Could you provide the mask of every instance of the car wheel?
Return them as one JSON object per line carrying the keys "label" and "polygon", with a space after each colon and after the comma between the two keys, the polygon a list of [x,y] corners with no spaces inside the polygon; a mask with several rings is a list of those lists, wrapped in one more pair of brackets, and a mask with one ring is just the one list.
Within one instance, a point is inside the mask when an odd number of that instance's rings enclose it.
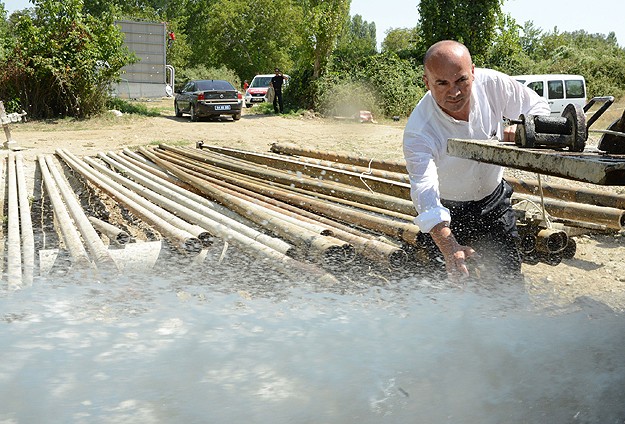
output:
{"label": "car wheel", "polygon": [[190,119],[192,122],[196,122],[198,121],[198,117],[195,110],[195,106],[194,105],[190,105],[190,112],[189,110],[190,115]]}
{"label": "car wheel", "polygon": [[177,102],[174,103],[175,115],[177,117],[182,117],[183,113],[181,112],[177,103]]}
{"label": "car wheel", "polygon": [[232,115],[233,120],[236,121],[240,120],[241,118],[241,113],[236,114]]}
{"label": "car wheel", "polygon": [[251,103],[246,103],[246,108],[252,108],[253,106],[253,104]]}

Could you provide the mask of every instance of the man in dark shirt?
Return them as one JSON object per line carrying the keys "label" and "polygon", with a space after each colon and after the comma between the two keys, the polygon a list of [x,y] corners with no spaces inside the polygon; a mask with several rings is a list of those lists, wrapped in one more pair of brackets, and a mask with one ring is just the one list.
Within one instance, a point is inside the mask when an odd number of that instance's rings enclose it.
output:
{"label": "man in dark shirt", "polygon": [[283,113],[283,104],[282,89],[283,83],[288,77],[283,75],[279,68],[275,68],[275,74],[271,80],[271,86],[273,87],[274,91],[273,105],[275,113]]}

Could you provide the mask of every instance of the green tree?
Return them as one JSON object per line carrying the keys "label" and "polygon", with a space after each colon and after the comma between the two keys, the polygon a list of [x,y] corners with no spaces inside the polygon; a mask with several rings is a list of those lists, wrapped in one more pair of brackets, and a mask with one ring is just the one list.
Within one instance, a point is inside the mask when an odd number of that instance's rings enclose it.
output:
{"label": "green tree", "polygon": [[117,80],[121,68],[131,60],[123,45],[122,36],[111,15],[103,15],[96,19],[92,16],[84,13],[82,0],[35,0],[34,14],[21,14],[11,29],[15,37],[11,53],[0,67],[0,97],[15,100],[34,118],[49,118],[63,116],[85,117],[100,112],[104,107],[110,83]]}
{"label": "green tree", "polygon": [[381,45],[382,53],[393,53],[404,59],[411,58],[422,57],[425,50],[423,48],[423,42],[420,35],[420,30],[418,26],[413,28],[392,28],[386,31],[386,36]]}
{"label": "green tree", "polygon": [[225,66],[236,71],[241,79],[250,79],[255,74],[268,72],[277,66],[287,70],[293,65],[291,53],[300,40],[296,30],[300,24],[300,9],[290,1],[270,0],[237,0],[199,1],[192,6],[192,12],[184,28],[193,53],[190,57],[190,66],[203,65],[214,67]]}
{"label": "green tree", "polygon": [[376,27],[374,22],[369,23],[363,20],[361,15],[355,15],[349,20],[337,42],[337,46],[332,55],[334,62],[342,63],[344,67],[352,66],[367,57],[377,53],[376,31]]}
{"label": "green tree", "polygon": [[484,65],[501,71],[510,74],[517,74],[521,73],[526,62],[526,56],[522,49],[520,34],[521,28],[511,16],[507,14],[499,14],[497,17],[497,24],[493,43],[490,47],[486,56]]}
{"label": "green tree", "polygon": [[336,46],[337,41],[349,16],[350,0],[299,0],[303,13],[303,18],[301,30],[304,36],[303,41],[303,49],[305,53],[302,57],[307,62],[312,62],[312,79],[316,79],[324,73],[332,52]]}
{"label": "green tree", "polygon": [[497,22],[496,18],[501,12],[501,6],[504,0],[447,0],[443,2],[438,0],[421,0],[418,5],[419,21],[422,39],[426,46],[445,39],[452,39],[464,43],[471,52],[473,59],[478,63],[483,62],[494,39]]}

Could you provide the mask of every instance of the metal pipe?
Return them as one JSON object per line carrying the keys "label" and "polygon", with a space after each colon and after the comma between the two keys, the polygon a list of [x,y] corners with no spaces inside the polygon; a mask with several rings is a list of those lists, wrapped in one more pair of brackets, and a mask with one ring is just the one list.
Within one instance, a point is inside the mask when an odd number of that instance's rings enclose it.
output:
{"label": "metal pipe", "polygon": [[[247,226],[216,211],[216,205],[203,198],[203,202],[199,203],[188,197],[188,193],[178,192],[179,187],[146,173],[142,174],[139,169],[125,166],[111,157],[100,154],[98,156],[112,166],[123,172],[131,178],[163,197],[170,199],[174,199],[180,214],[183,208],[190,212],[185,215],[192,221],[199,225],[204,225],[207,230],[226,240],[233,238],[232,231],[238,231],[244,235],[261,243],[283,254],[291,256],[295,254],[293,246],[280,239],[266,235]],[[153,198],[160,203],[160,198]]]}
{"label": "metal pipe", "polygon": [[377,193],[372,193],[367,190],[353,188],[345,184],[322,181],[313,178],[288,174],[275,170],[268,169],[246,163],[235,163],[233,159],[229,161],[209,155],[208,152],[199,152],[189,149],[176,148],[162,144],[158,147],[162,150],[174,152],[189,158],[214,166],[284,184],[306,189],[317,193],[321,193],[391,210],[409,215],[415,211],[412,201],[388,195]]}
{"label": "metal pipe", "polygon": [[207,229],[218,236],[228,240],[233,237],[232,231],[238,232],[249,238],[257,241],[287,256],[291,256],[295,254],[293,246],[278,238],[267,235],[233,218],[236,214],[220,205],[214,203],[205,198],[183,189],[177,185],[166,180],[162,180],[146,171],[133,165],[110,151],[107,156],[100,154],[98,156],[114,167],[123,172],[136,181],[162,195],[170,197],[176,197],[177,202],[193,211],[206,216],[223,226],[213,226]]}
{"label": "metal pipe", "polygon": [[45,187],[65,245],[72,258],[72,268],[76,268],[79,270],[92,270],[94,267],[88,256],[87,251],[81,239],[78,231],[72,221],[52,176],[50,172],[44,156],[40,155],[38,158],[39,167],[41,172],[43,182]]}
{"label": "metal pipe", "polygon": [[15,162],[15,154],[10,150],[8,157],[8,233],[7,256],[8,287],[11,289],[17,289],[21,287],[22,283],[22,267],[20,229],[20,215],[19,208],[17,180]]}
{"label": "metal pipe", "polygon": [[[94,169],[111,180],[124,194],[137,203],[142,205],[152,211],[163,219],[169,220],[175,226],[188,232],[198,238],[202,243],[204,247],[210,246],[212,237],[209,231],[194,222],[204,219],[202,215],[181,206],[177,203],[177,196],[170,198],[161,195],[101,165],[91,158],[87,157],[82,160]],[[214,221],[206,219],[209,226]]]}
{"label": "metal pipe", "polygon": [[188,169],[184,169],[166,162],[160,158],[159,153],[155,153],[153,160],[181,179],[191,184],[216,201],[226,205],[231,209],[300,247],[308,250],[326,265],[335,266],[337,262],[344,260],[345,242],[331,237],[318,235],[274,216],[268,214],[259,207],[250,207],[250,203],[245,203],[232,194],[227,193],[210,183],[191,174]]}
{"label": "metal pipe", "polygon": [[[369,259],[386,265],[395,269],[401,268],[406,265],[407,257],[406,252],[399,248],[372,238],[373,237],[363,237],[361,232],[355,231],[354,229],[350,232],[341,229],[341,224],[323,217],[292,206],[267,196],[261,195],[253,191],[242,188],[240,179],[238,187],[223,180],[211,179],[211,180],[223,187],[236,190],[247,198],[262,202],[265,207],[278,211],[282,214],[292,217],[297,220],[304,220],[311,223],[322,222],[329,228],[334,236],[349,243],[354,246],[355,253],[359,254]],[[207,176],[203,178],[211,178]]]}
{"label": "metal pipe", "polygon": [[98,269],[101,269],[110,272],[118,272],[119,270],[106,247],[86,216],[80,204],[77,200],[72,191],[53,162],[51,156],[44,156],[44,159],[53,178],[74,223],[77,227],[88,250]]}
{"label": "metal pipe", "polygon": [[559,253],[566,248],[568,241],[568,236],[564,231],[551,229],[541,229],[536,236],[536,251],[543,253]]}
{"label": "metal pipe", "polygon": [[118,155],[111,152],[108,153],[109,155],[114,154],[116,160],[121,161],[122,158],[126,163],[130,163],[146,172],[170,183],[180,186],[188,186],[163,170],[155,164],[149,161],[142,156],[136,153],[130,151],[126,148],[124,150],[122,155]]}
{"label": "metal pipe", "polygon": [[[544,196],[561,200],[598,206],[610,207],[620,209],[625,209],[625,196],[609,193],[603,191],[581,187],[577,187],[573,188],[557,184],[548,184],[542,183],[541,185]],[[539,185],[537,181],[529,181],[506,177],[506,181],[512,186],[515,192],[533,195],[539,195]]]}
{"label": "metal pipe", "polygon": [[[386,218],[374,216],[327,202],[318,200],[312,197],[308,198],[275,187],[265,188],[260,186],[251,189],[258,192],[275,198],[282,201],[316,213],[321,214],[339,221],[357,225],[370,230],[380,232],[392,237],[400,239],[411,245],[418,245],[417,237],[420,232],[419,228],[415,225],[391,220]],[[197,170],[208,172],[210,171],[195,164],[190,163],[171,156],[168,152],[159,150],[153,153],[158,157],[163,157],[163,159],[183,166],[190,173],[197,176]],[[238,183],[238,181],[229,181],[233,183]]]}
{"label": "metal pipe", "polygon": [[76,171],[117,201],[123,204],[132,212],[156,228],[159,232],[172,241],[174,246],[185,253],[196,254],[200,252],[202,247],[201,241],[192,234],[175,226],[168,220],[161,218],[161,216],[145,206],[136,202],[124,194],[129,192],[119,185],[113,182],[106,182],[94,171],[86,165],[61,149],[56,149],[57,154]]}
{"label": "metal pipe", "polygon": [[203,144],[202,148],[241,159],[282,169],[291,169],[291,165],[295,167],[310,167],[311,175],[321,174],[325,176],[324,169],[329,167],[333,170],[347,171],[364,177],[371,176],[382,179],[406,183],[410,183],[405,167],[402,172],[391,172],[369,166],[360,166],[352,164],[329,160],[325,160],[303,156],[294,157],[277,154],[272,154],[253,152],[218,146],[208,146]]}
{"label": "metal pipe", "polygon": [[[336,168],[339,164],[325,166],[317,164],[299,162],[293,159],[282,157],[282,158],[259,153],[248,152],[232,149],[208,146],[207,149],[214,154],[231,157],[237,160],[259,165],[263,165],[286,172],[290,171],[307,175],[318,180],[345,184],[353,187],[393,196],[404,199],[410,199],[410,184],[408,176],[404,173],[402,176],[404,181],[393,180],[374,175],[372,170],[366,168],[361,172],[344,168],[350,165],[341,164],[343,169]],[[376,170],[378,173],[385,172]],[[393,174],[398,176],[401,174]]]}
{"label": "metal pipe", "polygon": [[[564,202],[549,198],[545,198],[544,203],[546,211],[555,217],[606,225],[608,228],[620,231],[625,224],[625,211],[620,209],[590,205],[579,203]],[[528,200],[538,205],[542,204],[540,198],[533,196],[514,194],[513,201]]]}
{"label": "metal pipe", "polygon": [[401,173],[406,173],[406,166],[405,162],[399,161],[375,160],[336,152],[328,151],[323,152],[318,150],[302,148],[294,144],[286,143],[273,143],[270,148],[271,151],[277,153],[304,156],[333,161],[347,163],[359,166],[367,167],[371,166],[377,169]]}
{"label": "metal pipe", "polygon": [[24,173],[23,157],[21,153],[17,153],[15,157],[16,165],[16,172],[20,213],[20,223],[22,246],[22,253],[23,271],[22,275],[24,284],[28,286],[32,285],[34,276],[34,259],[35,255],[34,236],[31,214],[30,204],[28,198],[28,190],[26,186],[26,181]]}
{"label": "metal pipe", "polygon": [[102,233],[112,242],[118,245],[124,245],[130,242],[130,235],[125,231],[109,223],[95,217],[89,216],[88,218],[93,227]]}
{"label": "metal pipe", "polygon": [[[329,284],[339,283],[333,276],[315,266],[302,263],[293,259],[289,255],[294,255],[292,246],[278,239],[270,237],[249,228],[244,232],[254,237],[250,237],[242,232],[237,231],[217,222],[213,222],[210,229],[227,241],[232,242],[240,248],[260,259],[271,259],[270,266],[281,272],[291,274],[294,270],[298,270]],[[224,216],[219,218],[218,213],[214,212],[210,215],[217,217],[224,222],[231,224],[242,230],[245,226]],[[149,178],[142,178],[137,169],[125,169],[131,176],[139,178],[143,182],[148,182]],[[206,214],[213,211],[204,207],[208,203],[210,208],[216,206],[202,198],[204,205],[194,206]],[[192,199],[186,199],[182,196],[176,196],[176,199],[187,206],[192,206]],[[162,183],[162,189],[167,188],[175,192],[177,187],[164,181],[157,181]],[[286,252],[286,254],[271,247],[275,246]],[[108,158],[111,164],[116,163],[112,158]],[[200,221],[206,223],[207,218]]]}
{"label": "metal pipe", "polygon": [[255,208],[260,207],[262,212],[301,228],[301,232],[309,231],[312,234],[326,236],[322,239],[314,237],[314,240],[323,240],[325,242],[332,239],[338,241],[344,242],[341,246],[342,250],[343,260],[337,262],[336,255],[340,256],[340,251],[332,251],[332,255],[323,255],[322,258],[327,256],[329,261],[336,264],[351,262],[354,259],[356,252],[353,246],[341,239],[337,239],[328,227],[319,225],[317,221],[308,221],[299,216],[294,216],[269,204],[265,203],[262,199],[252,198],[246,194],[240,192],[237,188],[230,184],[226,184],[222,181],[205,176],[204,179],[215,186],[219,186],[225,193],[228,193],[238,198],[243,202],[243,206],[248,205],[248,208]]}

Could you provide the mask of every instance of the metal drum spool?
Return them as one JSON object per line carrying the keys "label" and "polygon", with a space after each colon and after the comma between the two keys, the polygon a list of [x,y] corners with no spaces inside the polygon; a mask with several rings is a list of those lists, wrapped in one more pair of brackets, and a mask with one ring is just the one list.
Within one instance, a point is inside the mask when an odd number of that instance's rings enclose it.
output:
{"label": "metal drum spool", "polygon": [[580,106],[573,104],[569,104],[565,108],[560,117],[554,117],[535,115],[520,116],[515,135],[515,144],[522,147],[529,148],[543,147],[554,148],[563,148],[567,147],[569,151],[580,152],[584,150],[587,137],[586,117],[583,110]]}

